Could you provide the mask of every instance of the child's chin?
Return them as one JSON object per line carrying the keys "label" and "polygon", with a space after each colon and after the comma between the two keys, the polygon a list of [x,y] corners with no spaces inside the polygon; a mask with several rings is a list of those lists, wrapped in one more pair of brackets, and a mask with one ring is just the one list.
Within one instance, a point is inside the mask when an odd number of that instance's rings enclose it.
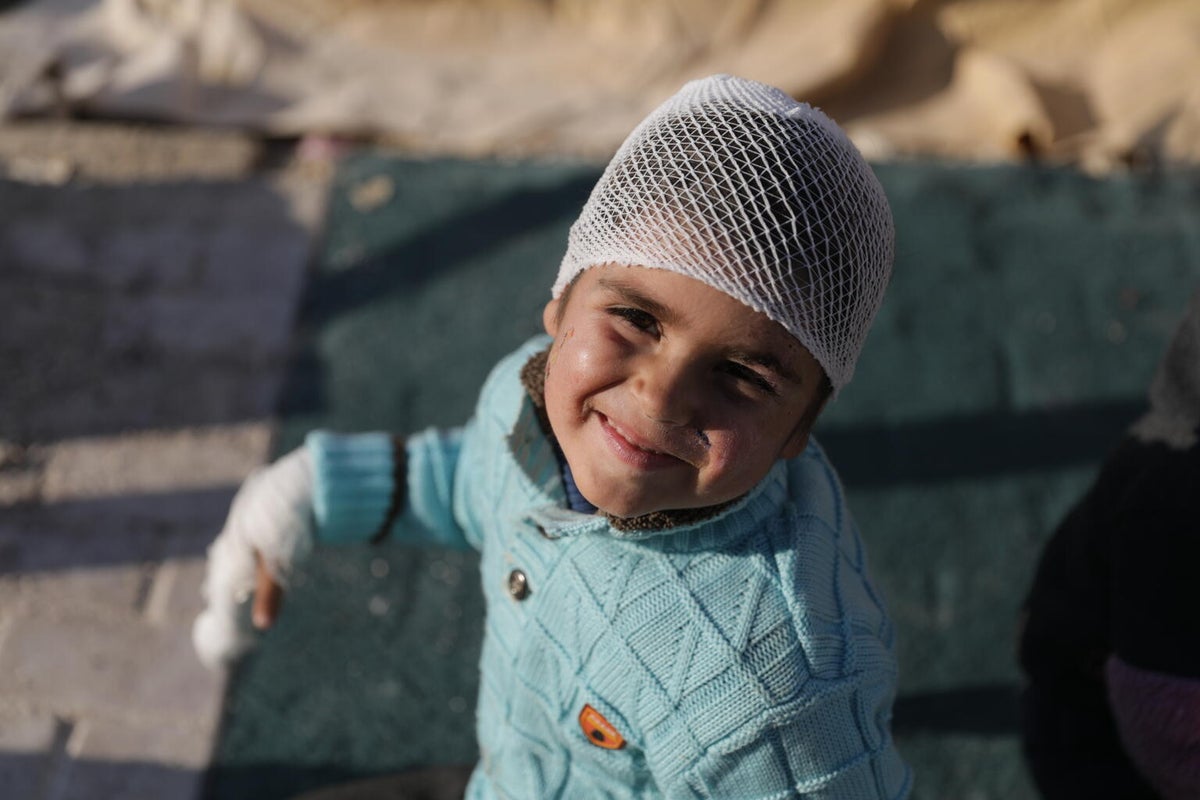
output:
{"label": "child's chin", "polygon": [[602,512],[616,518],[625,519],[640,517],[652,513],[670,510],[678,510],[705,505],[686,495],[681,497],[676,496],[666,497],[663,491],[655,491],[651,488],[629,487],[601,481],[601,485],[591,485],[586,479],[582,480],[576,475],[577,486],[584,497]]}
{"label": "child's chin", "polygon": [[596,493],[600,501],[595,500],[581,487],[582,492],[598,509],[615,518],[627,519],[641,516],[661,509],[639,498],[632,498],[607,496],[603,493]]}
{"label": "child's chin", "polygon": [[[653,502],[645,498],[604,498],[608,502],[600,502],[590,501],[605,513],[615,518],[628,519],[644,516],[652,513],[669,510],[676,510],[686,506],[665,504],[661,502]],[[588,497],[585,491],[584,496]]]}

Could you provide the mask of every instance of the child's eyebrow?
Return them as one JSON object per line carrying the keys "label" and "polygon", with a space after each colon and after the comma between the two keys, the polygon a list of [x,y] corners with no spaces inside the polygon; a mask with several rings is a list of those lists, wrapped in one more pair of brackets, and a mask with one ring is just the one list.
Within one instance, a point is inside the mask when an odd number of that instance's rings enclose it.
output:
{"label": "child's eyebrow", "polygon": [[670,323],[676,319],[676,315],[669,307],[654,299],[647,296],[634,287],[619,280],[606,277],[600,277],[597,282],[599,286],[619,296],[623,301],[639,308],[651,314],[664,322]]}

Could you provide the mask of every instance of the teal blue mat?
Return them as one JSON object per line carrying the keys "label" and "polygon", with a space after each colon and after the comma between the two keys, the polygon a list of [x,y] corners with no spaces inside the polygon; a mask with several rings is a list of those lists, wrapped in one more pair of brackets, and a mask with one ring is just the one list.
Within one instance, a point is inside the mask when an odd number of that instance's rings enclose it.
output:
{"label": "teal blue mat", "polygon": [[[894,208],[899,233],[897,267],[889,295],[851,385],[819,423],[818,434],[840,469],[898,629],[902,678],[895,727],[898,743],[917,773],[916,798],[1022,799],[1034,796],[1018,754],[1014,645],[1017,610],[1043,540],[1090,479],[1106,450],[1138,411],[1156,361],[1194,285],[1200,285],[1200,178],[1194,174],[1092,180],[1070,172],[1031,168],[969,168],[905,163],[878,168]],[[404,430],[464,421],[484,375],[497,358],[536,330],[569,226],[599,172],[592,166],[542,163],[416,162],[365,154],[343,165],[333,189],[325,244],[299,322],[296,359],[281,406],[283,425],[279,451],[290,449],[311,428]],[[231,678],[225,717],[206,791],[210,800],[283,798],[308,788],[421,764],[470,762],[474,756],[472,713],[482,611],[473,555],[385,547],[323,552],[291,595],[282,622]],[[370,180],[392,187],[391,198],[377,208],[357,210],[350,198]]]}

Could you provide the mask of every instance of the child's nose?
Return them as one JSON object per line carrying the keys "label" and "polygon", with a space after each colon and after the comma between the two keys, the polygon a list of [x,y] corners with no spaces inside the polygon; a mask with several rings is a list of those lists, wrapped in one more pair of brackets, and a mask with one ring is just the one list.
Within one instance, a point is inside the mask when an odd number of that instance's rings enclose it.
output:
{"label": "child's nose", "polygon": [[662,424],[685,425],[693,420],[696,398],[696,387],[688,365],[665,357],[648,358],[640,365],[634,380],[634,393],[644,414],[649,418]]}

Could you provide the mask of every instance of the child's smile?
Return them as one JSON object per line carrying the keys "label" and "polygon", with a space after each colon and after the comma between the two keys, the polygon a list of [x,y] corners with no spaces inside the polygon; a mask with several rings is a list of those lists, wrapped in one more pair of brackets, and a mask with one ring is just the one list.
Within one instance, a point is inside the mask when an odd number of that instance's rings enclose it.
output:
{"label": "child's smile", "polygon": [[634,468],[648,470],[660,469],[673,466],[684,460],[673,455],[668,451],[657,449],[654,445],[667,446],[655,440],[650,440],[621,427],[619,423],[614,422],[600,412],[596,412],[598,422],[614,454]]}
{"label": "child's smile", "polygon": [[602,510],[623,518],[658,511],[715,505],[742,496],[764,477],[776,460],[800,454],[807,442],[809,430],[824,398],[822,369],[804,347],[776,323],[720,291],[694,279],[658,269],[605,265],[586,270],[564,298],[548,304],[543,318],[548,331],[556,337],[545,382],[545,399],[551,424],[582,495]]}

